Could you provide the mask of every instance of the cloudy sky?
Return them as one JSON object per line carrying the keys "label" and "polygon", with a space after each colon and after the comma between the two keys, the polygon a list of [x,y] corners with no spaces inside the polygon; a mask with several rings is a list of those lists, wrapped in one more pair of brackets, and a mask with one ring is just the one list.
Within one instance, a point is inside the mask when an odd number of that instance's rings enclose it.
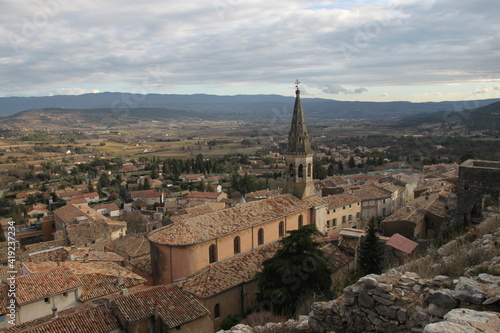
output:
{"label": "cloudy sky", "polygon": [[0,96],[33,96],[111,91],[142,93],[175,93],[182,94],[203,93],[223,95],[248,94],[277,94],[293,96],[294,81],[299,78],[303,95],[341,100],[380,101],[407,100],[411,102],[500,98],[500,0],[401,0],[397,1],[365,0],[314,1],[300,0],[274,1],[252,0],[196,0],[176,1],[154,0],[137,1],[123,0],[0,0]]}

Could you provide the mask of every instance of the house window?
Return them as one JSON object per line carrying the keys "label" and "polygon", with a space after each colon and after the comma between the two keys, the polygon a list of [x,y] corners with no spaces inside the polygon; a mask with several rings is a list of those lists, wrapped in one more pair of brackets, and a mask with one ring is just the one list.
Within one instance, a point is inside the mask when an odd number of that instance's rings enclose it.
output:
{"label": "house window", "polygon": [[234,254],[237,254],[241,252],[240,245],[240,237],[238,236],[236,236],[233,241],[234,245]]}
{"label": "house window", "polygon": [[386,203],[386,199],[384,199],[382,201],[384,205]]}
{"label": "house window", "polygon": [[69,296],[68,295],[68,293],[67,292],[63,292],[62,296],[63,295],[65,297]]}
{"label": "house window", "polygon": [[346,222],[346,216],[342,216],[342,226],[345,226]]}
{"label": "house window", "polygon": [[260,228],[258,231],[258,245],[263,245],[264,243],[264,232],[263,228]]}
{"label": "house window", "polygon": [[176,326],[176,330],[181,330],[181,326]]}
{"label": "house window", "polygon": [[337,218],[334,218],[332,221],[332,225],[334,228],[337,224]]}
{"label": "house window", "polygon": [[96,245],[96,241],[94,240],[92,240],[91,243],[91,245]]}
{"label": "house window", "polygon": [[217,302],[217,304],[215,304],[214,309],[214,318],[219,318],[220,316],[220,306]]}
{"label": "house window", "polygon": [[343,210],[347,209],[346,208],[346,206],[343,206]]}
{"label": "house window", "polygon": [[385,218],[387,211],[386,213],[386,208],[383,208],[382,211],[382,216],[384,216]]}
{"label": "house window", "polygon": [[360,212],[357,212],[356,215],[356,219],[360,219]]}
{"label": "house window", "polygon": [[213,263],[217,261],[217,249],[215,244],[211,244],[209,248],[209,263]]}
{"label": "house window", "polygon": [[49,298],[47,297],[48,298],[44,298],[44,302],[47,303],[49,303]]}
{"label": "house window", "polygon": [[352,206],[353,205],[349,204],[349,208],[352,208]]}
{"label": "house window", "polygon": [[298,176],[299,178],[303,178],[303,165],[301,164],[299,164],[298,169]]}
{"label": "house window", "polygon": [[299,215],[298,222],[298,228],[301,228],[303,225],[303,215]]}
{"label": "house window", "polygon": [[349,214],[348,217],[348,221],[351,222],[352,222],[352,214]]}
{"label": "house window", "polygon": [[279,237],[284,237],[285,233],[284,223],[282,220],[279,224]]}

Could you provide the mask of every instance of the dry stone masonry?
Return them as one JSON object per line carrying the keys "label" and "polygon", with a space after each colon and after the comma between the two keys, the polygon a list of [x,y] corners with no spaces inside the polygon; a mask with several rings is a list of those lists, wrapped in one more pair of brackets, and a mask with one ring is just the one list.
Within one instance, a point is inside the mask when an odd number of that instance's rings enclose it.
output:
{"label": "dry stone masonry", "polygon": [[[432,327],[441,329],[447,325],[453,328],[459,325],[450,313],[451,310],[472,311],[468,309],[456,309],[460,307],[472,308],[492,311],[485,315],[488,319],[483,324],[487,326],[496,325],[495,330],[500,331],[498,316],[499,303],[500,277],[487,274],[480,274],[475,278],[461,277],[455,280],[445,276],[437,276],[433,279],[422,279],[417,274],[410,272],[402,274],[395,271],[391,271],[383,275],[369,275],[362,278],[355,284],[345,288],[341,297],[333,301],[314,303],[309,319],[309,326],[312,331],[321,332],[447,332],[443,330],[439,331]],[[429,324],[443,322],[442,324],[426,328]],[[449,332],[469,332],[452,329]]]}

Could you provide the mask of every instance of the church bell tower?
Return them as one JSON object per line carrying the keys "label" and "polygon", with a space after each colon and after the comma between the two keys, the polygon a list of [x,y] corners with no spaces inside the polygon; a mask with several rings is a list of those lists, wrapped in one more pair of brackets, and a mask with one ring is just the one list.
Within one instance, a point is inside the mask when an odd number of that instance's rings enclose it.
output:
{"label": "church bell tower", "polygon": [[286,180],[284,193],[291,193],[300,199],[306,199],[317,195],[313,180],[313,159],[314,153],[310,146],[310,140],[306,125],[305,119],[300,98],[300,91],[298,86],[300,82],[296,80],[296,96],[291,126],[288,138],[288,148],[285,154],[287,167],[286,172]]}

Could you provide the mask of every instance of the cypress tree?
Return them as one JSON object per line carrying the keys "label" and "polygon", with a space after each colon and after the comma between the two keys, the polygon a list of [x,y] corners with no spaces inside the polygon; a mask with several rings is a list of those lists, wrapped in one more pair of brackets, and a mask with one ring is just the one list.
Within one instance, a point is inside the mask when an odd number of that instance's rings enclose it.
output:
{"label": "cypress tree", "polygon": [[369,223],[369,226],[367,230],[367,235],[361,243],[360,250],[360,265],[363,273],[367,275],[368,274],[380,274],[382,269],[383,255],[383,247],[380,242],[379,238],[376,233],[376,226],[375,217],[372,217]]}

